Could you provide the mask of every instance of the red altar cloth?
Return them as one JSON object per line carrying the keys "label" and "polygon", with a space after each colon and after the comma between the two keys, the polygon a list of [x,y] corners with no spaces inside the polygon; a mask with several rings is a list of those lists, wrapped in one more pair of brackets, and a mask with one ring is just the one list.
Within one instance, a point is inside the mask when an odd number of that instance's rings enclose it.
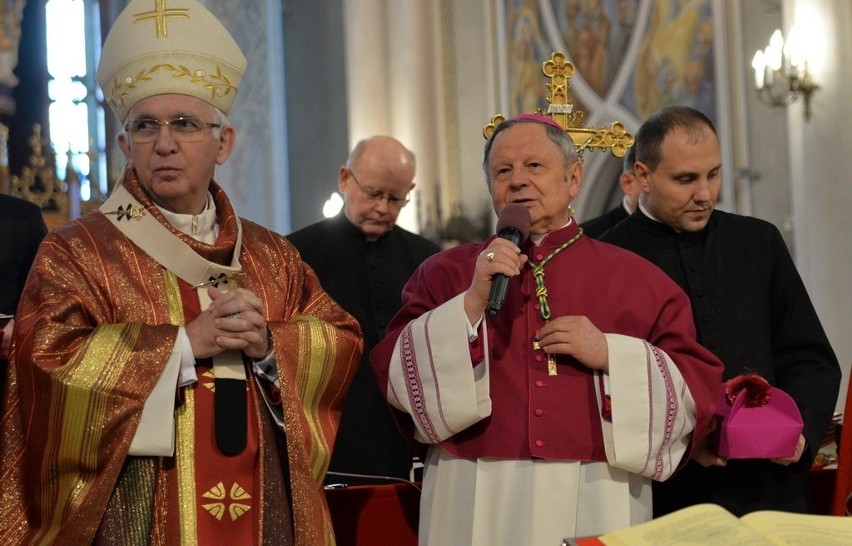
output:
{"label": "red altar cloth", "polygon": [[417,546],[417,535],[419,511],[420,490],[414,484],[401,483],[386,485],[366,485],[327,489],[325,491],[338,546],[372,546],[386,544],[392,544],[398,546]]}

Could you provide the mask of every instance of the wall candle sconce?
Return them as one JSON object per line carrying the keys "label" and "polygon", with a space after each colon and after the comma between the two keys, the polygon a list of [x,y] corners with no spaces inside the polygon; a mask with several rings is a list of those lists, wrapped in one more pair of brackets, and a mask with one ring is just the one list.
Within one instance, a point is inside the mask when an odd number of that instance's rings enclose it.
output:
{"label": "wall candle sconce", "polygon": [[805,117],[810,120],[810,102],[811,94],[820,87],[811,80],[799,33],[795,26],[790,29],[786,44],[779,29],[774,31],[765,50],[757,50],[752,61],[758,98],[763,102],[771,106],[786,106],[796,101],[800,95],[804,98]]}

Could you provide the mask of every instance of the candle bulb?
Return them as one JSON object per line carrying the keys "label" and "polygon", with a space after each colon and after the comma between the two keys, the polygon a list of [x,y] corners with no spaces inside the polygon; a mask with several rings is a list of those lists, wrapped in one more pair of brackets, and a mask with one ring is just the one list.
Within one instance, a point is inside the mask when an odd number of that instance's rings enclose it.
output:
{"label": "candle bulb", "polygon": [[790,29],[784,50],[785,56],[789,59],[790,69],[789,73],[791,77],[798,77],[804,60],[803,46],[803,42],[799,33],[795,25]]}
{"label": "candle bulb", "polygon": [[766,60],[768,65],[775,71],[782,69],[783,63],[783,51],[784,41],[780,30],[776,29],[770,39],[769,45],[765,51]]}
{"label": "candle bulb", "polygon": [[763,51],[758,50],[755,54],[752,61],[752,67],[754,71],[755,81],[755,87],[759,90],[763,89],[765,81],[766,62],[765,61]]}

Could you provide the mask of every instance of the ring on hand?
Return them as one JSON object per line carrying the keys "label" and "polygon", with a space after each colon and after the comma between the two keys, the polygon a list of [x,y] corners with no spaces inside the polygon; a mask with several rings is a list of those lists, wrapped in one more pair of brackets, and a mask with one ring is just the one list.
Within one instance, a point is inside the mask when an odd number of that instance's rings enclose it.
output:
{"label": "ring on hand", "polygon": [[241,317],[241,312],[237,312],[233,314],[232,313],[231,318],[240,319]]}
{"label": "ring on hand", "polygon": [[489,262],[493,262],[495,255],[495,253],[494,252],[490,252],[486,254],[486,260]]}

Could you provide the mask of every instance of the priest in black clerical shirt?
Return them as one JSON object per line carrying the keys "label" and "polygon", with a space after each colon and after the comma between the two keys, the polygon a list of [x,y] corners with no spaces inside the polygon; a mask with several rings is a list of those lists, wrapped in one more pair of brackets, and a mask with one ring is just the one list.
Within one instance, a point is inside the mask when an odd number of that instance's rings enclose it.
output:
{"label": "priest in black clerical shirt", "polygon": [[632,250],[659,266],[689,294],[699,341],[725,364],[724,380],[752,371],[794,398],[805,424],[795,451],[788,458],[723,460],[707,450],[699,451],[685,468],[668,481],[653,484],[655,517],[689,505],[709,502],[719,504],[738,516],[757,510],[808,512],[811,504],[806,475],[832,417],[841,380],[839,364],[789,252],[777,228],[764,220],[714,210],[721,186],[722,161],[718,137],[713,123],[703,113],[688,107],[664,107],[641,126],[636,138],[636,175],[643,192],[638,211],[605,233],[601,240]]}
{"label": "priest in black clerical shirt", "polygon": [[[358,143],[352,151],[346,165],[340,167],[338,183],[344,198],[344,209],[336,216],[316,223],[287,236],[318,276],[323,287],[342,307],[359,321],[364,334],[364,351],[362,360],[345,402],[326,482],[361,483],[386,483],[380,477],[409,479],[412,463],[412,453],[398,432],[389,407],[372,374],[369,364],[370,350],[384,337],[387,325],[401,306],[401,294],[404,284],[423,260],[440,250],[437,244],[396,225],[398,215],[409,199],[409,194],[414,187],[415,155],[393,137],[373,136]],[[372,479],[354,477],[347,474],[377,477]]]}

